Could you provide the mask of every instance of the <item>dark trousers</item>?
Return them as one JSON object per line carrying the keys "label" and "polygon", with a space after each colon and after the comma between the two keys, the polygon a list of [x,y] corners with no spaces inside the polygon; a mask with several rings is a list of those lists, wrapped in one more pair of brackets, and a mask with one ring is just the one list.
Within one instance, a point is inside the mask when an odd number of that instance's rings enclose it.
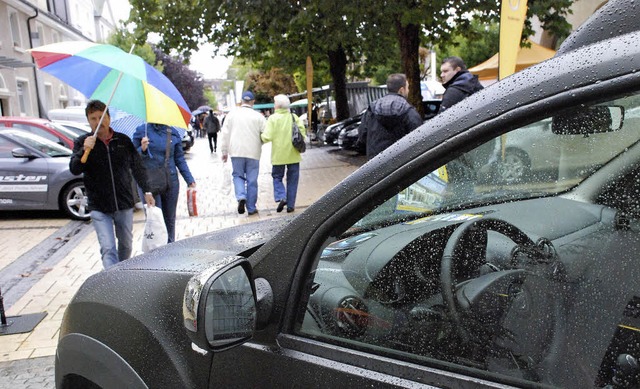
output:
{"label": "dark trousers", "polygon": [[[208,135],[208,139],[209,145],[211,152],[213,152],[217,150],[217,132],[213,133],[206,134]],[[212,138],[213,140],[213,146],[212,143]]]}

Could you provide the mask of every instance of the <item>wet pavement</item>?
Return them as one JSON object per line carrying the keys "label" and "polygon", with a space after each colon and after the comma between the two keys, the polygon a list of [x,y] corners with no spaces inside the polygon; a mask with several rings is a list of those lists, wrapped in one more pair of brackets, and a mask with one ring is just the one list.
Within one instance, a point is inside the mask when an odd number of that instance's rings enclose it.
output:
{"label": "wet pavement", "polygon": [[[40,313],[47,314],[33,330],[27,333],[0,336],[0,388],[54,388],[54,358],[60,324],[66,306],[79,286],[91,275],[102,270],[98,246],[93,228],[89,222],[72,221],[55,212],[4,212],[0,221],[0,286],[8,319]],[[227,178],[229,167],[222,164],[219,154],[210,153],[206,138],[199,138],[187,156],[189,167],[197,182],[197,198],[199,217],[189,217],[186,207],[186,189],[181,191],[176,218],[176,240],[223,228],[283,215],[275,211],[276,204],[273,198],[270,158],[270,145],[264,145],[260,168],[258,214],[250,216],[237,214],[237,205]],[[365,158],[333,147],[312,145],[302,157],[296,213],[301,212],[365,162]],[[144,218],[143,212],[139,211],[134,214],[134,255],[141,253],[140,247]],[[187,185],[181,180],[182,189]]]}

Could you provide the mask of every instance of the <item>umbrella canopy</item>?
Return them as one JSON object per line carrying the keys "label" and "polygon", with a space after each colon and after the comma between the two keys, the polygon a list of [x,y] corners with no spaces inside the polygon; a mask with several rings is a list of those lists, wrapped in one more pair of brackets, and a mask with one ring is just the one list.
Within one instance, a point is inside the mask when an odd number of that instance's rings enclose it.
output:
{"label": "umbrella canopy", "polygon": [[[520,48],[517,58],[516,65],[516,72],[533,65],[548,59],[555,55],[555,51],[544,47],[532,41],[527,41],[532,45],[528,48]],[[480,80],[497,80],[498,76],[499,53],[496,54],[484,62],[469,69],[468,70],[472,73],[478,75]]]}
{"label": "umbrella canopy", "polygon": [[[138,126],[145,123],[143,120],[136,116],[120,110],[111,108],[110,107],[111,127],[113,130],[124,134],[132,138],[135,131]],[[178,133],[180,137],[183,137],[186,132],[186,129],[173,126],[174,131]]]}
{"label": "umbrella canopy", "polygon": [[[114,46],[83,41],[68,41],[38,47],[30,50],[38,68],[52,75],[76,89],[89,98],[108,103],[116,84],[117,88],[109,104],[136,116],[146,122],[159,123],[183,128],[187,128],[191,113],[184,99],[169,79],[138,56],[129,54]],[[122,74],[121,80],[117,84],[120,74]]]}

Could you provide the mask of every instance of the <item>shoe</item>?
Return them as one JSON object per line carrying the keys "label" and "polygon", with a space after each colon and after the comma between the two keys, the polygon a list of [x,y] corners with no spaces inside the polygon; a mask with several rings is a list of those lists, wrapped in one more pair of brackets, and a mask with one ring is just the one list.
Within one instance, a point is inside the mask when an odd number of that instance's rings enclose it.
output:
{"label": "shoe", "polygon": [[237,210],[239,214],[241,214],[245,213],[245,208],[246,200],[244,199],[242,199],[238,201],[238,206]]}
{"label": "shoe", "polygon": [[293,208],[287,208],[287,212],[286,210],[287,213],[291,213],[295,211],[295,209]]}
{"label": "shoe", "polygon": [[254,210],[256,211],[252,211],[248,212],[249,217],[250,216],[258,213],[258,210]]}
{"label": "shoe", "polygon": [[282,212],[287,203],[285,200],[280,200],[279,204],[278,205],[276,210],[278,213]]}

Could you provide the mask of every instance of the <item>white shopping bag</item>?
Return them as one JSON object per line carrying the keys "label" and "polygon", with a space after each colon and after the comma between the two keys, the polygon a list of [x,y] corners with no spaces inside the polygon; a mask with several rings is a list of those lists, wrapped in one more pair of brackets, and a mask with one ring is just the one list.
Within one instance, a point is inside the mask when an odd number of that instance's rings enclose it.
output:
{"label": "white shopping bag", "polygon": [[162,211],[159,207],[151,206],[145,204],[146,217],[141,248],[142,252],[147,252],[161,246],[167,244],[168,236],[164,220]]}
{"label": "white shopping bag", "polygon": [[232,192],[233,183],[232,178],[232,167],[230,162],[224,162],[221,171],[222,175],[221,177],[221,181],[219,189],[220,193],[224,196],[229,196]]}

